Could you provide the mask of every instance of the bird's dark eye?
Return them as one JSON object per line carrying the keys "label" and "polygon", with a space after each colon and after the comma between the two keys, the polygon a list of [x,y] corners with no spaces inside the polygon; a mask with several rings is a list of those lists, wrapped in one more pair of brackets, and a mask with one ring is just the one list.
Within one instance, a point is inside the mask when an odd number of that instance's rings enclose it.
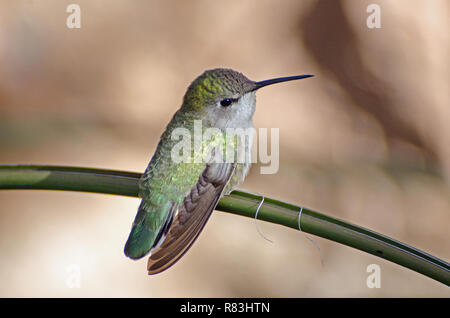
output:
{"label": "bird's dark eye", "polygon": [[231,99],[227,98],[225,99],[224,99],[220,102],[221,106],[226,107],[230,105],[231,105],[232,101]]}
{"label": "bird's dark eye", "polygon": [[237,102],[238,100],[238,98],[228,98],[224,99],[220,102],[221,106],[225,107],[229,106],[233,103]]}

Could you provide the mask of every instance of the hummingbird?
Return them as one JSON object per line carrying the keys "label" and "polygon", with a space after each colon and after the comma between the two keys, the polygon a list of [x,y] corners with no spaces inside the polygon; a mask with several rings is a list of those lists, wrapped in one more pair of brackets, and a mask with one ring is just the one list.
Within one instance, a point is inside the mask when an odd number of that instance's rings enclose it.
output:
{"label": "hummingbird", "polygon": [[[282,82],[312,77],[313,75],[302,75],[283,77],[260,81],[252,81],[241,73],[231,69],[217,68],[206,71],[195,79],[189,86],[184,96],[182,104],[167,126],[147,167],[139,182],[139,195],[142,199],[124,250],[125,255],[132,259],[139,259],[149,254],[147,269],[149,275],[160,273],[173,265],[188,251],[201,232],[221,197],[228,194],[243,182],[249,171],[251,164],[249,156],[244,162],[223,161],[213,159],[199,160],[203,152],[194,150],[189,152],[189,160],[178,161],[173,159],[173,150],[178,141],[173,136],[175,129],[180,128],[193,134],[195,122],[200,122],[203,128],[211,128],[223,133],[229,129],[242,129],[253,128],[253,118],[256,102],[255,92],[262,87]],[[201,141],[203,146],[217,145],[210,139]],[[247,152],[251,147],[251,137],[245,145]]]}

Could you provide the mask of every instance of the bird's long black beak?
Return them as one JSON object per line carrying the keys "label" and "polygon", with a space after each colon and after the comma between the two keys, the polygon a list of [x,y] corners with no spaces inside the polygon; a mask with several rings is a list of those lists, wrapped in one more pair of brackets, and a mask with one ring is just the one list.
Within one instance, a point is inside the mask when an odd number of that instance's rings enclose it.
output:
{"label": "bird's long black beak", "polygon": [[262,81],[256,82],[255,83],[255,87],[251,90],[254,91],[265,86],[283,82],[295,80],[303,79],[311,77],[315,76],[314,75],[308,74],[304,75],[301,75],[285,77],[276,78]]}

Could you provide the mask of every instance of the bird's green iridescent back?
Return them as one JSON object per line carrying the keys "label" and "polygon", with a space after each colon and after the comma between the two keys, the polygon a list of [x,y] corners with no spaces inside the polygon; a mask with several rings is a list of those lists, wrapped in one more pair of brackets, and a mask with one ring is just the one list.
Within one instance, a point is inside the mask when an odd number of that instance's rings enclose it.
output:
{"label": "bird's green iridescent back", "polygon": [[[191,162],[184,162],[176,163],[171,158],[171,152],[175,144],[180,141],[175,141],[170,138],[173,129],[180,127],[184,127],[193,132],[194,117],[188,118],[180,116],[176,114],[163,135],[157,149],[140,181],[140,197],[142,197],[142,202],[135,220],[133,229],[126,247],[126,252],[129,257],[134,258],[139,258],[146,254],[151,249],[154,244],[158,234],[163,226],[169,213],[170,209],[173,204],[181,204],[186,196],[198,181],[199,177],[205,169],[207,164],[203,162],[201,157],[202,153],[192,151]],[[243,181],[251,164],[237,163],[233,174],[224,190],[225,194],[229,193],[234,187]],[[211,147],[217,144],[224,135],[219,135],[214,144],[203,142],[203,147]]]}
{"label": "bird's green iridescent back", "polygon": [[150,250],[154,243],[157,236],[168,216],[169,210],[174,203],[181,203],[186,195],[197,182],[199,176],[206,167],[206,163],[202,162],[196,163],[184,163],[186,162],[175,163],[171,158],[171,151],[176,142],[171,139],[172,130],[181,126],[189,129],[193,122],[194,118],[184,118],[177,113],[172,120],[163,134],[156,150],[145,172],[140,181],[139,185],[142,202],[135,220],[134,225],[125,249],[126,254],[132,258],[139,258],[146,254]]}

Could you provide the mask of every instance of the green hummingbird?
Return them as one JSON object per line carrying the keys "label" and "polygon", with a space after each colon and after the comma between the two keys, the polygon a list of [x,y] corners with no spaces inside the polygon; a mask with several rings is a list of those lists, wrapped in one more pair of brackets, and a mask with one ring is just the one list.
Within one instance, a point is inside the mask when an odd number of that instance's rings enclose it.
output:
{"label": "green hummingbird", "polygon": [[[251,161],[248,155],[244,161],[231,160],[217,160],[217,156],[204,158],[205,147],[215,154],[218,143],[213,140],[224,142],[219,133],[224,133],[230,129],[253,129],[253,117],[256,102],[255,93],[259,88],[277,83],[311,77],[314,75],[302,75],[277,78],[256,82],[249,79],[241,73],[230,69],[219,68],[206,71],[192,82],[185,93],[182,105],[174,115],[161,137],[156,150],[139,182],[139,195],[142,199],[124,250],[126,256],[132,259],[139,259],[150,253],[147,267],[149,275],[164,271],[180,259],[192,245],[205,225],[221,196],[228,194],[244,180],[251,166]],[[201,140],[201,148],[191,149],[187,148],[187,160],[174,160],[174,148],[178,142],[173,136],[177,128],[181,128],[190,133],[194,133],[196,122],[201,124],[204,129],[215,129],[216,134],[213,138]],[[250,151],[252,135],[244,146],[246,151]],[[237,142],[232,137],[230,144],[236,148]],[[221,157],[223,159],[223,153],[219,150]]]}

